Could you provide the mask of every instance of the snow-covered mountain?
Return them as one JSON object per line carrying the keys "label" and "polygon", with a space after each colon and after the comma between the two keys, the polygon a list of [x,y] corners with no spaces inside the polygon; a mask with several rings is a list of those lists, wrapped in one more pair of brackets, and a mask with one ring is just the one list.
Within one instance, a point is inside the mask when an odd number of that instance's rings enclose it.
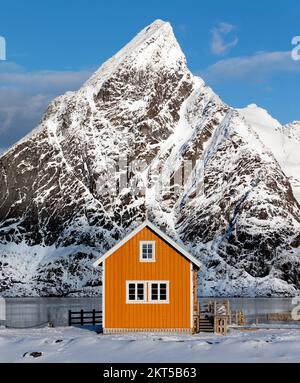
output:
{"label": "snow-covered mountain", "polygon": [[[0,284],[3,295],[44,295],[99,294],[99,272],[92,269],[93,259],[103,253],[145,219],[146,214],[157,225],[178,241],[182,242],[203,262],[200,289],[205,294],[256,295],[293,295],[300,286],[299,256],[300,238],[300,207],[294,196],[288,173],[277,157],[281,155],[258,132],[256,116],[253,125],[247,116],[247,111],[238,111],[224,104],[204,82],[188,70],[185,57],[178,44],[169,23],[158,20],[146,28],[117,54],[109,60],[76,92],[70,92],[54,100],[37,128],[0,157]],[[286,132],[295,130],[293,126],[279,127],[278,131]],[[274,125],[274,138],[279,133]],[[265,129],[269,130],[269,119]]]}
{"label": "snow-covered mountain", "polygon": [[243,109],[239,109],[240,113],[244,116],[247,121],[257,133],[265,145],[270,149],[285,173],[289,177],[293,190],[294,195],[300,204],[300,154],[299,150],[300,146],[300,122],[294,122],[290,124],[282,126],[277,120],[271,117],[267,111],[253,104]]}

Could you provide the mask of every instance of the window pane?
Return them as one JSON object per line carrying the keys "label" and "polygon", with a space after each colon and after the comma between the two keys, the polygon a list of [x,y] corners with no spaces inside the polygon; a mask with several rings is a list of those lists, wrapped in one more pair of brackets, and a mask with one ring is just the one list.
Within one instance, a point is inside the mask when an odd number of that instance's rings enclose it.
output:
{"label": "window pane", "polygon": [[158,300],[158,292],[156,291],[152,291],[151,298],[153,300]]}
{"label": "window pane", "polygon": [[148,244],[148,250],[147,248],[148,252],[148,259],[152,259],[153,249],[153,245],[152,244]]}
{"label": "window pane", "polygon": [[140,300],[144,300],[144,285],[142,284],[137,284],[137,299]]}
{"label": "window pane", "polygon": [[129,284],[128,285],[128,290],[129,290],[128,292],[129,300],[134,301],[135,301],[135,284],[131,283]]}
{"label": "window pane", "polygon": [[167,287],[166,283],[161,283],[160,286],[160,300],[166,300],[167,298]]}
{"label": "window pane", "polygon": [[151,286],[151,300],[158,300],[158,284],[156,283],[152,283]]}
{"label": "window pane", "polygon": [[135,292],[135,285],[133,284],[129,284],[129,292],[130,294],[134,294]]}
{"label": "window pane", "polygon": [[142,249],[142,258],[144,259],[148,259],[148,248],[147,244],[143,244]]}

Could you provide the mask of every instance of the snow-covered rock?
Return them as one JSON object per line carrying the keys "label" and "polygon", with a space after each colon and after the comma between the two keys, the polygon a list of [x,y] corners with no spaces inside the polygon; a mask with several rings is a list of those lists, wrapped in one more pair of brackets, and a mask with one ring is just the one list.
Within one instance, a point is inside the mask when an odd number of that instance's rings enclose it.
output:
{"label": "snow-covered rock", "polygon": [[[145,219],[146,213],[153,222],[175,239],[182,242],[202,261],[201,286],[204,294],[256,295],[293,295],[300,286],[299,258],[300,234],[300,212],[290,181],[292,176],[283,166],[288,163],[287,156],[281,160],[280,146],[275,150],[260,132],[266,126],[267,135],[286,135],[293,127],[282,127],[264,113],[252,123],[247,116],[223,103],[203,81],[188,70],[185,57],[176,41],[170,24],[158,20],[145,29],[118,53],[104,64],[77,92],[70,92],[54,100],[37,128],[0,157],[0,278],[2,295],[41,295],[98,294],[100,275],[92,267],[92,262]],[[293,156],[290,168],[296,166]],[[263,127],[256,128],[261,121]]]}
{"label": "snow-covered rock", "polygon": [[238,110],[257,133],[263,142],[271,151],[290,180],[294,195],[300,204],[300,153],[299,149],[300,145],[300,122],[294,122],[287,125],[283,125],[278,121],[270,116],[268,112],[254,104],[253,104],[243,109]]}

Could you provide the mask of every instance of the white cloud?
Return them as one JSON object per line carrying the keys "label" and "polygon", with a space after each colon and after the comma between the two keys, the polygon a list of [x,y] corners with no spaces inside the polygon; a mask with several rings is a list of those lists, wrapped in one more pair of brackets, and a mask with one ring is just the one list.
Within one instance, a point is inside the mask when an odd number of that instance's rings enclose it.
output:
{"label": "white cloud", "polygon": [[37,71],[33,72],[27,71],[23,68],[13,63],[8,63],[0,66],[0,81],[1,87],[8,87],[21,88],[31,93],[45,91],[48,93],[54,92],[55,93],[62,91],[78,89],[85,80],[92,74],[92,70],[68,71]]}
{"label": "white cloud", "polygon": [[14,63],[6,62],[2,62],[0,66],[0,148],[5,148],[10,146],[16,141],[21,138],[36,126],[51,100],[67,91],[79,89],[83,82],[89,78],[94,70],[66,71],[38,71],[32,72],[28,71]]}
{"label": "white cloud", "polygon": [[213,82],[243,80],[254,82],[262,82],[271,77],[272,75],[280,73],[295,73],[300,72],[300,63],[291,59],[291,52],[287,51],[280,51],[276,52],[259,52],[251,56],[238,57],[225,59],[219,61],[200,73],[200,74],[206,81]]}
{"label": "white cloud", "polygon": [[[10,136],[14,136],[18,135],[18,132],[22,133],[28,129],[32,123],[37,122],[53,96],[49,94],[29,94],[20,89],[0,89],[0,145],[3,145],[1,133]],[[34,128],[33,124],[30,128]]]}
{"label": "white cloud", "polygon": [[229,42],[225,42],[225,36],[227,35],[235,29],[235,26],[227,23],[221,23],[216,27],[211,30],[212,35],[211,46],[210,44],[211,52],[215,55],[222,55],[226,53],[231,49],[237,45],[239,40],[236,36]]}

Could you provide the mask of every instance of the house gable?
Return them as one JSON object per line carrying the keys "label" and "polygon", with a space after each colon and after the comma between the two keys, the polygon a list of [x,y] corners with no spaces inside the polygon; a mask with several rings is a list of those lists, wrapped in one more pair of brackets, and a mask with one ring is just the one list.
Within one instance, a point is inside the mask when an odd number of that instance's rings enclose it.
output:
{"label": "house gable", "polygon": [[93,265],[95,268],[99,265],[106,259],[116,252],[120,248],[129,241],[141,231],[145,228],[147,228],[166,243],[184,257],[188,259],[196,268],[200,269],[201,265],[197,258],[193,256],[182,246],[177,243],[169,237],[149,221],[145,221],[142,225],[139,226],[135,229],[128,235],[111,249],[97,260]]}

